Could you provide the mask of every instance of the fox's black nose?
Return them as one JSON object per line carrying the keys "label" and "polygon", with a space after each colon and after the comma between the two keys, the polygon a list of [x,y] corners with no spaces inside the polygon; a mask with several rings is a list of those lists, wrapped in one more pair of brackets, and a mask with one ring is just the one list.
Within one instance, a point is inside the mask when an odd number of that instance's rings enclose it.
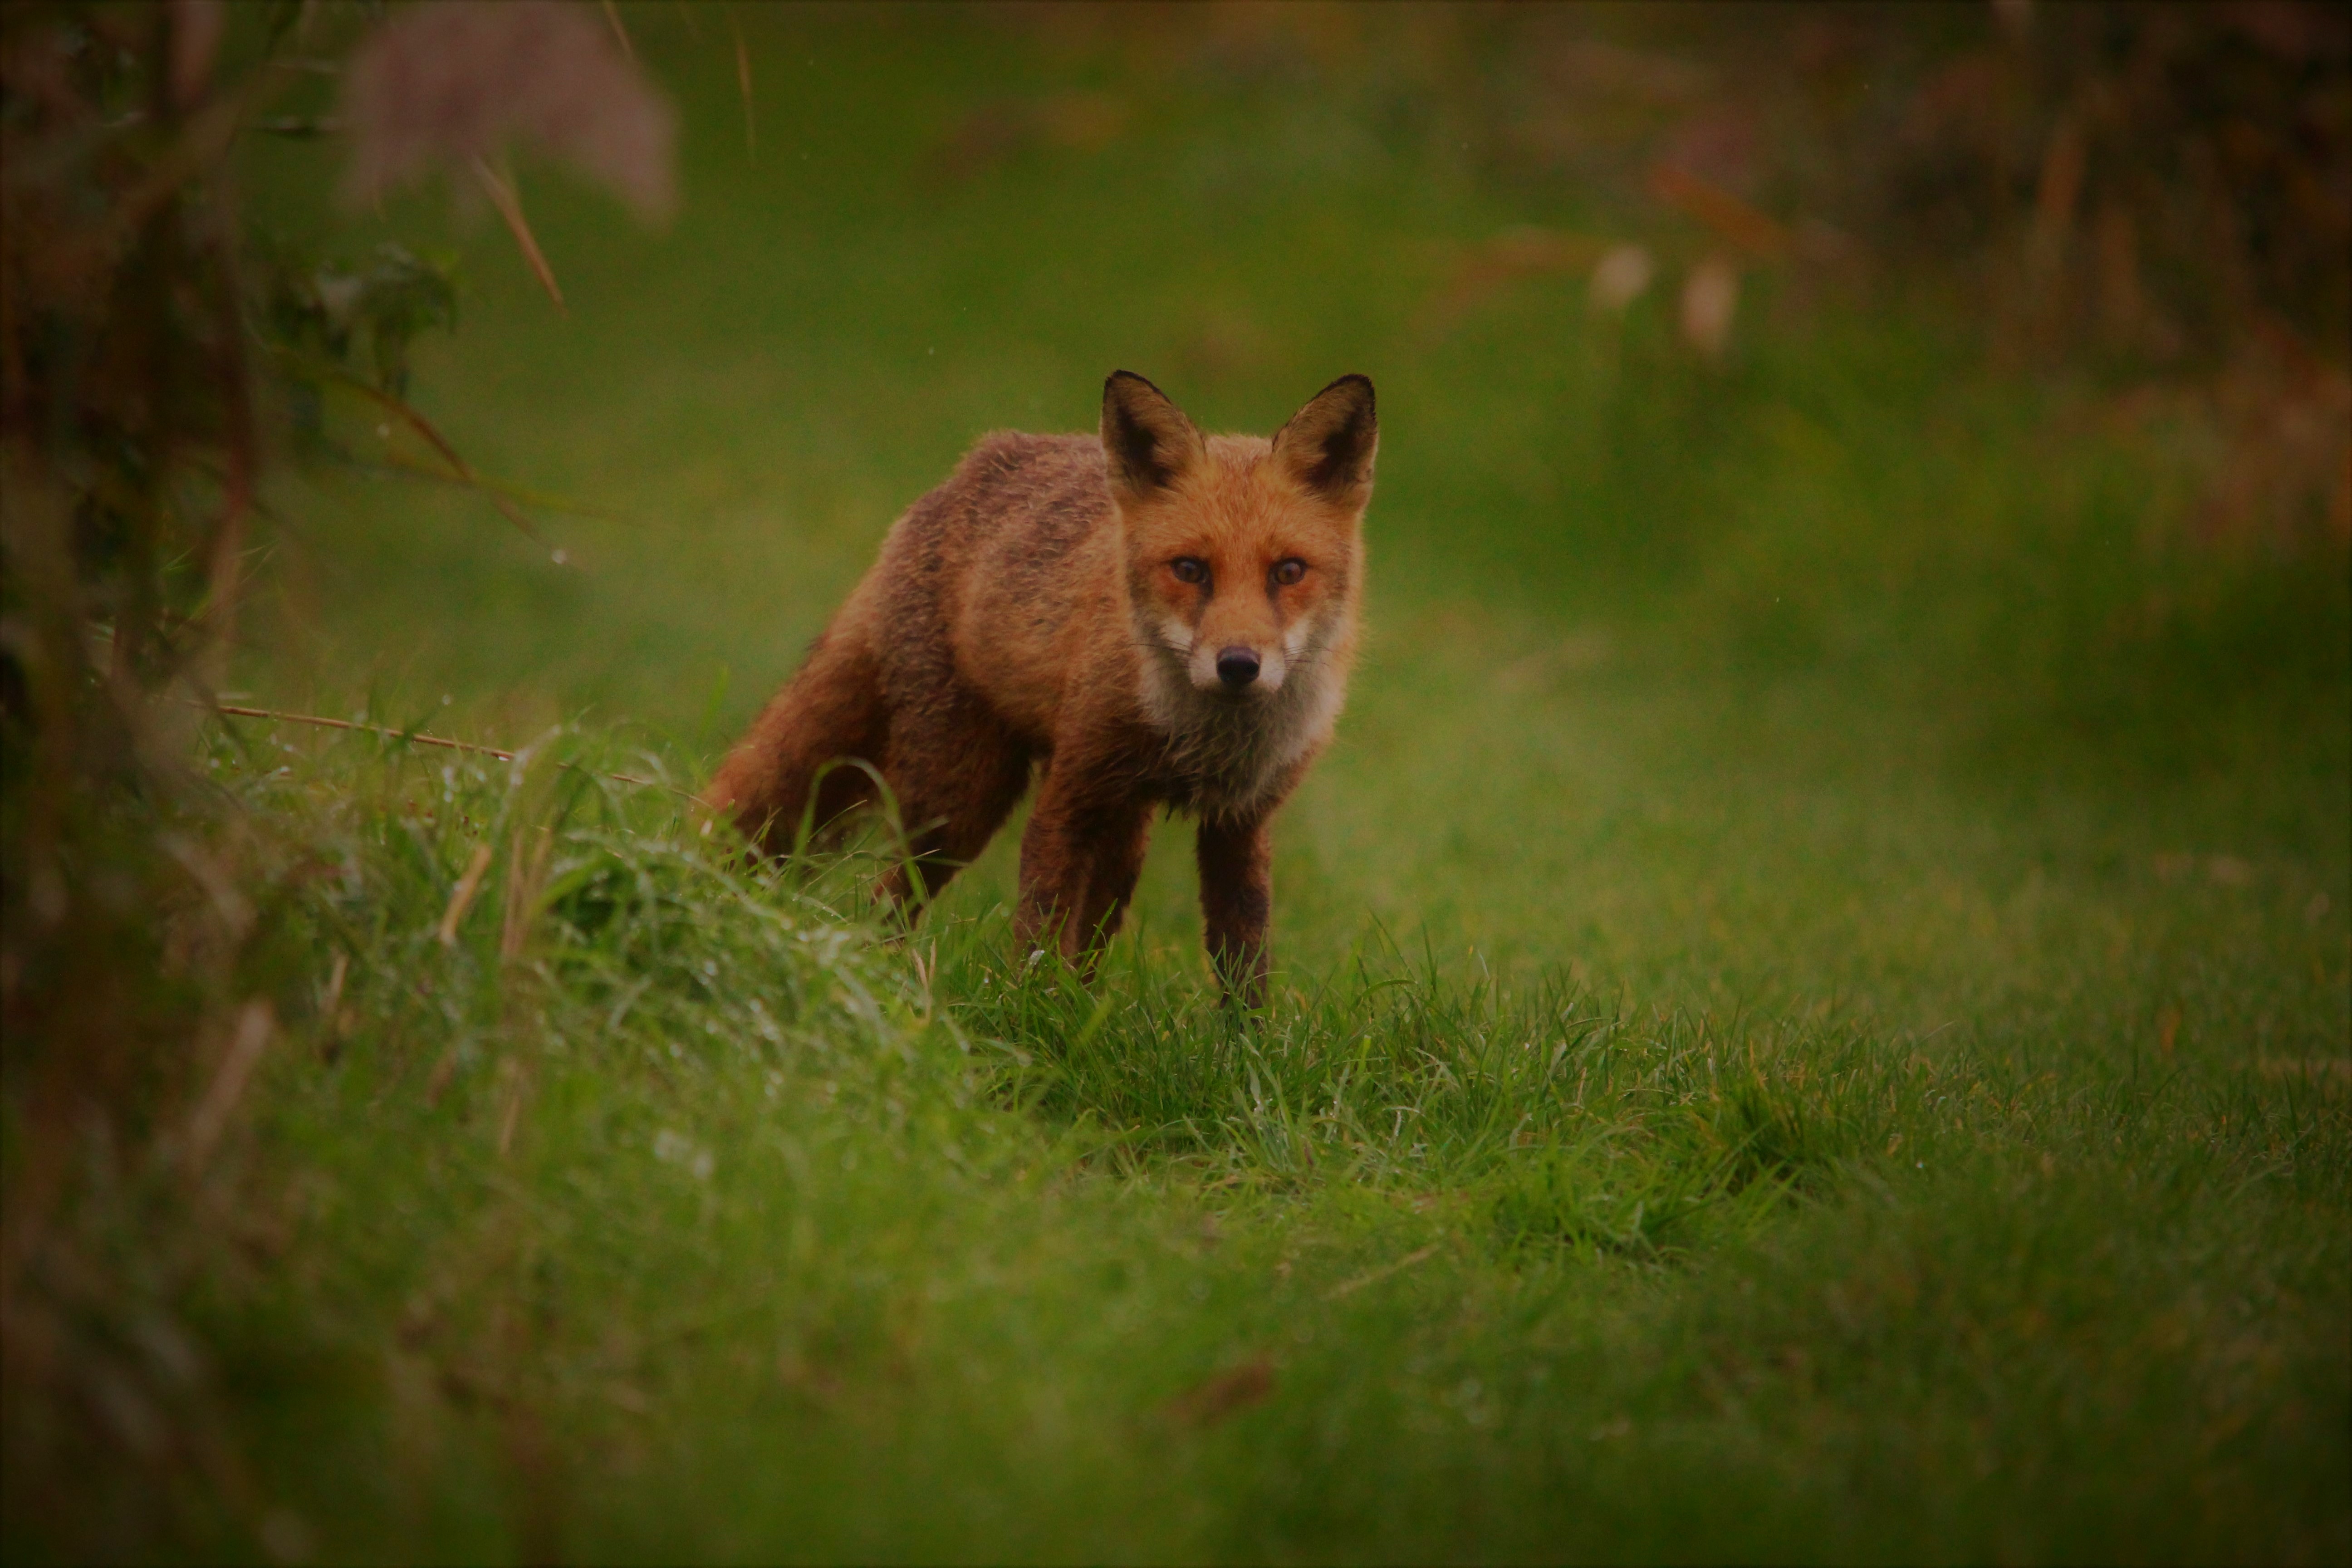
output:
{"label": "fox's black nose", "polygon": [[1216,668],[1220,679],[1227,687],[1237,690],[1249,685],[1258,677],[1261,660],[1254,650],[1244,647],[1234,646],[1221,649],[1217,658]]}

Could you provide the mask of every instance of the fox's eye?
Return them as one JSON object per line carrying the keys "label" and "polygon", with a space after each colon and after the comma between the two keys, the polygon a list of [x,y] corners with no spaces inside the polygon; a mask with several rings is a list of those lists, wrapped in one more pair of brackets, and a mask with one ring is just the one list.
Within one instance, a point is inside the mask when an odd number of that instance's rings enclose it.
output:
{"label": "fox's eye", "polygon": [[1198,584],[1207,581],[1209,574],[1207,564],[1197,558],[1184,557],[1174,560],[1171,564],[1171,569],[1179,581],[1191,584]]}
{"label": "fox's eye", "polygon": [[1299,559],[1290,558],[1275,564],[1271,574],[1272,580],[1277,586],[1288,586],[1297,584],[1303,578],[1307,570],[1307,564]]}

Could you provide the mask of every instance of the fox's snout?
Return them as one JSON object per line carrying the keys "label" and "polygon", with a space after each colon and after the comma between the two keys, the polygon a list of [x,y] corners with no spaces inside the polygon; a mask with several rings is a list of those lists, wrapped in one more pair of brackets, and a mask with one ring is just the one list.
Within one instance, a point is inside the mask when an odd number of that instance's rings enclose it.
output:
{"label": "fox's snout", "polygon": [[1200,637],[1188,666],[1192,684],[1202,691],[1229,698],[1249,699],[1266,696],[1280,689],[1287,672],[1286,661],[1277,648],[1264,643]]}
{"label": "fox's snout", "polygon": [[1209,627],[1194,628],[1184,665],[1192,685],[1202,693],[1232,700],[1250,700],[1269,696],[1281,688],[1289,670],[1278,638],[1219,636]]}

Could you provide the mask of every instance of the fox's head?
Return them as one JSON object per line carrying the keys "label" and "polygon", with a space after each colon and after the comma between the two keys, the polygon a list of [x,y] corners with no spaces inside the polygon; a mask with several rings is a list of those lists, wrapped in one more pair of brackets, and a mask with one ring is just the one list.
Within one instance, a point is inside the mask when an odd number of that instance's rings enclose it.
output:
{"label": "fox's head", "polygon": [[1141,376],[1118,371],[1106,383],[1101,427],[1111,492],[1123,529],[1131,603],[1146,656],[1183,679],[1197,696],[1242,707],[1273,699],[1336,652],[1343,658],[1353,645],[1355,602],[1361,568],[1360,521],[1370,494],[1377,436],[1373,384],[1363,375],[1342,376],[1308,402],[1272,437],[1203,436],[1165,395]]}

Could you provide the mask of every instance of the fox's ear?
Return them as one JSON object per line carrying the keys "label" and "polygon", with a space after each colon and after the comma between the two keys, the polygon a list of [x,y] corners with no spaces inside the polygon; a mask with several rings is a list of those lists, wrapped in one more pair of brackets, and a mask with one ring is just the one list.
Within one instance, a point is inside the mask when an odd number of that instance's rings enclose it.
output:
{"label": "fox's ear", "polygon": [[1369,377],[1352,374],[1334,381],[1290,418],[1274,438],[1273,456],[1303,488],[1336,504],[1361,506],[1369,498],[1378,439],[1374,389]]}
{"label": "fox's ear", "polygon": [[1113,488],[1140,498],[1172,486],[1180,477],[1205,456],[1205,443],[1192,423],[1152,383],[1130,372],[1113,372],[1105,384],[1100,432]]}

